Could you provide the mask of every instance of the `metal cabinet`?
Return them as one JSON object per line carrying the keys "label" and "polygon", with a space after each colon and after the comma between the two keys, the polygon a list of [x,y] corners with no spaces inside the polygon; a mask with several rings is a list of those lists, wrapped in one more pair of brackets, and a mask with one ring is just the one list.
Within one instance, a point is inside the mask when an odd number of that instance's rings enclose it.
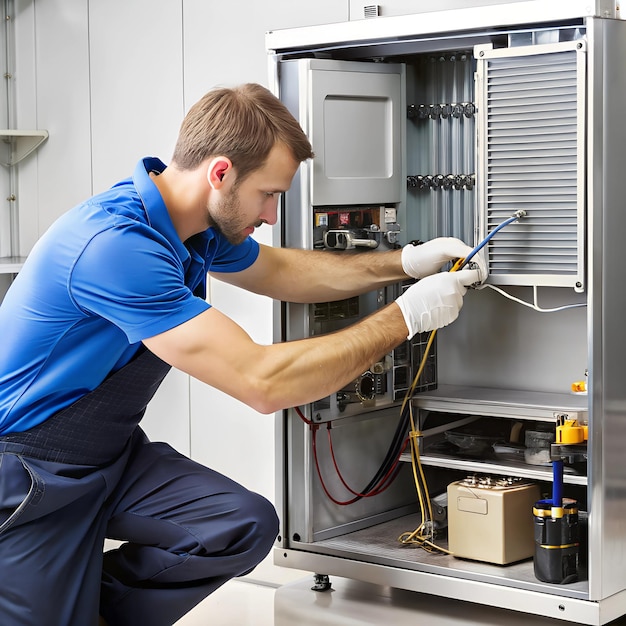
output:
{"label": "metal cabinet", "polygon": [[[622,378],[626,339],[621,326],[626,296],[620,280],[620,252],[626,227],[620,167],[626,150],[626,128],[621,119],[626,102],[626,76],[621,65],[626,45],[626,26],[615,3],[534,1],[466,8],[271,32],[266,36],[272,86],[299,119],[321,159],[303,165],[283,203],[281,243],[286,246],[331,248],[335,253],[360,254],[360,248],[383,250],[417,239],[456,235],[474,246],[519,209],[527,215],[499,232],[485,247],[491,273],[486,286],[467,294],[460,318],[427,347],[425,338],[399,348],[338,394],[283,413],[278,438],[282,530],[274,561],[281,565],[404,588],[588,624],[604,624],[626,612],[626,572],[621,564],[626,547],[626,471],[620,457],[626,436],[626,390]],[[576,580],[557,585],[536,578],[532,556],[506,563],[446,553],[447,487],[467,478],[531,482],[545,498],[555,487],[550,459],[535,459],[519,433],[552,432],[564,418],[588,427],[588,438],[565,463],[564,494],[578,503],[580,534]],[[281,340],[295,339],[340,328],[396,297],[403,284],[348,302],[284,306]],[[437,551],[406,541],[425,519],[420,484],[427,486]],[[417,434],[418,467],[405,446],[409,430]],[[421,386],[409,390],[426,352],[430,356]],[[476,443],[484,434],[490,444],[486,452],[462,449],[467,440]],[[489,532],[489,523],[502,523],[485,512],[485,521],[467,532]],[[587,393],[571,383],[584,379]],[[412,421],[407,428],[407,397]]]}

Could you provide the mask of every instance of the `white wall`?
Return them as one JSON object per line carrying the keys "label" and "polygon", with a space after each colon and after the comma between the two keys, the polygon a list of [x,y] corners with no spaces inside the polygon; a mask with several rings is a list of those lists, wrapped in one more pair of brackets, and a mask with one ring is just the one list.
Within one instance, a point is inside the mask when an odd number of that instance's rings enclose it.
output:
{"label": "white wall", "polygon": [[[262,2],[251,0],[229,3],[194,0],[185,4],[185,78],[185,89],[191,104],[215,81],[231,84],[252,81],[268,85],[268,65],[264,42],[265,30],[347,20],[347,4],[337,0],[321,0],[306,3],[289,0]],[[222,393],[192,381],[192,424],[191,451],[194,458],[219,470],[274,501],[275,469],[274,463],[275,449],[274,417],[259,414]],[[214,280],[211,285],[211,302],[245,328],[257,342],[272,343],[272,306],[268,299],[242,292]],[[251,577],[280,583],[299,573],[273,567],[269,559],[252,573]],[[261,228],[258,236],[263,243],[270,243],[270,230]],[[201,44],[208,39],[210,44]]]}
{"label": "white wall", "polygon": [[[17,71],[15,77],[18,128],[46,128],[51,135],[43,147],[19,166],[20,250],[24,255],[53,220],[76,203],[130,175],[137,159],[149,154],[168,160],[185,110],[212,86],[252,82],[268,84],[268,65],[264,43],[265,30],[348,20],[348,0],[319,0],[307,3],[290,0],[235,0],[228,2],[212,0],[16,0]],[[274,455],[275,449],[274,418],[258,414],[228,397],[177,372],[170,374],[154,400],[144,422],[151,437],[166,440],[199,461],[225,473],[273,500],[275,480]],[[260,343],[272,341],[272,309],[270,301],[214,282],[211,286],[211,302],[242,325]],[[268,559],[251,577],[277,583],[293,577],[288,571],[273,567]],[[261,233],[262,240],[269,244],[270,232]]]}

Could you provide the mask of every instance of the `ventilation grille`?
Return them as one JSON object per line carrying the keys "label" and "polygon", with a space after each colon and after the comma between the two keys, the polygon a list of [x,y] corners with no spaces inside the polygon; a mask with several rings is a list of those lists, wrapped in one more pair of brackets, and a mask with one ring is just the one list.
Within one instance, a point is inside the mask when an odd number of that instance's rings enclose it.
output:
{"label": "ventilation grille", "polygon": [[364,16],[365,18],[369,18],[378,17],[380,14],[380,6],[378,5],[365,5],[363,8]]}
{"label": "ventilation grille", "polygon": [[501,56],[483,61],[483,111],[479,112],[483,126],[481,145],[486,146],[482,159],[482,189],[483,211],[481,226],[483,236],[520,209],[526,210],[527,217],[495,234],[489,245],[488,254],[491,282],[501,284],[571,286],[579,290],[583,289],[584,144],[583,123],[584,54],[569,42],[566,50],[518,54],[514,48]]}

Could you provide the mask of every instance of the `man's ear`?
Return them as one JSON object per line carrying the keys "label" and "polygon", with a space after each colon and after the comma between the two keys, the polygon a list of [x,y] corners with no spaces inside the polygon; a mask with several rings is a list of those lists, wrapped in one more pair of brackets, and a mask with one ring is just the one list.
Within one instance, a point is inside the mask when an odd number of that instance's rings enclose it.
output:
{"label": "man's ear", "polygon": [[210,185],[213,189],[220,189],[224,183],[225,178],[229,172],[232,173],[233,169],[232,162],[226,157],[216,157],[210,161],[207,172],[207,178]]}

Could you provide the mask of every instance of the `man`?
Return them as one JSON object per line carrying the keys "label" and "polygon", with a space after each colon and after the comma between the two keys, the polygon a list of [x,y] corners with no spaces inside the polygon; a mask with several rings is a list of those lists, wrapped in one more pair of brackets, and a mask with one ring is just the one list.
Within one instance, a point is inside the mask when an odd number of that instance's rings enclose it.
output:
{"label": "man", "polygon": [[[200,100],[185,117],[170,166],[152,157],[140,161],[132,177],[64,214],[38,242],[0,307],[3,348],[0,358],[0,613],[3,625],[83,626],[96,623],[99,612],[110,625],[170,625],[228,579],[250,572],[269,551],[279,528],[272,504],[225,477],[187,459],[165,444],[149,442],[136,424],[171,365],[265,413],[307,403],[336,391],[412,334],[446,325],[457,317],[467,286],[483,278],[478,270],[438,273],[444,263],[471,250],[457,239],[440,239],[396,251],[340,257],[325,252],[279,249],[258,245],[250,236],[259,225],[276,223],[278,196],[288,189],[300,163],[314,156],[306,136],[279,100],[263,87],[251,84],[234,89],[215,89]],[[412,276],[421,279],[395,302],[338,334],[267,346],[255,344],[245,331],[205,301],[206,273],[237,286],[278,299],[307,303],[340,299]],[[105,536],[126,542],[118,549],[101,554]]]}

